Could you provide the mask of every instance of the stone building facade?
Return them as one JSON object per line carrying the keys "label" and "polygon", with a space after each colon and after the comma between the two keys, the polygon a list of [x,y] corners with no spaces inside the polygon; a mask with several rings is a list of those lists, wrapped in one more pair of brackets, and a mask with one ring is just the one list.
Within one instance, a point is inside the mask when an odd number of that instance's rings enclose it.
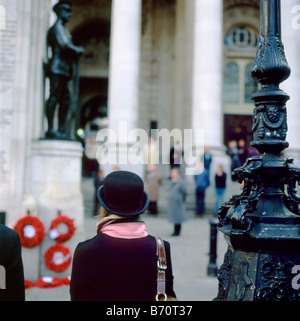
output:
{"label": "stone building facade", "polygon": [[[80,94],[73,132],[81,131],[91,138],[101,129],[108,128],[118,132],[119,121],[127,121],[128,130],[140,128],[149,133],[151,129],[204,129],[204,144],[209,146],[214,155],[215,163],[226,158],[225,152],[228,141],[242,138],[250,143],[253,105],[250,98],[257,86],[250,76],[249,70],[256,54],[256,46],[259,33],[259,0],[72,0],[73,10],[71,20],[67,26],[73,38],[74,44],[85,46],[85,55],[81,58],[80,81]],[[28,209],[45,219],[47,226],[58,208],[73,214],[79,227],[82,227],[84,208],[80,189],[82,148],[80,143],[56,142],[50,146],[43,140],[46,124],[43,114],[44,103],[49,85],[43,78],[43,63],[46,54],[45,41],[47,30],[56,21],[52,8],[57,0],[0,0],[0,206],[0,211],[6,212],[6,222],[10,227]],[[290,77],[282,86],[291,98],[287,105],[289,130],[287,139],[291,145],[287,153],[300,160],[300,144],[298,126],[300,118],[300,22],[299,0],[283,0],[282,5],[282,38],[292,73]],[[56,165],[54,170],[52,161],[45,161],[48,156],[55,159]],[[160,157],[167,159],[168,151]]]}
{"label": "stone building facade", "polygon": [[[250,69],[256,54],[256,46],[259,33],[259,1],[215,0],[208,3],[200,0],[141,0],[129,2],[91,0],[87,1],[73,0],[73,17],[68,27],[78,43],[84,45],[88,51],[82,62],[80,108],[78,124],[86,130],[97,130],[107,126],[117,131],[119,120],[127,120],[129,128],[144,128],[148,133],[152,129],[194,129],[199,128],[204,129],[205,143],[215,153],[223,153],[229,141],[243,139],[249,144],[252,139],[251,129],[253,104],[251,100],[252,93],[256,91],[257,85],[250,75]],[[294,12],[298,2],[289,0],[282,3],[282,18],[283,40],[293,75],[284,85],[291,96],[288,108],[290,116],[289,140],[293,154],[297,155],[300,146],[297,140],[297,127],[294,123],[299,117],[297,106],[296,88],[299,88],[299,66],[296,53],[299,46],[299,30],[293,26]],[[99,107],[97,115],[95,104]],[[84,115],[91,116],[88,120]],[[166,153],[163,158],[169,157]]]}

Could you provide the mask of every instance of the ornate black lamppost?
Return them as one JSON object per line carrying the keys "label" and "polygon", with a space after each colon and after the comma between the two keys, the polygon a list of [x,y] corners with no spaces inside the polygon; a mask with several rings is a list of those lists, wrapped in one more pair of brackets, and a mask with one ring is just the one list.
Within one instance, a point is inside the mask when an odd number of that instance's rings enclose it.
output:
{"label": "ornate black lamppost", "polygon": [[224,262],[218,272],[219,288],[217,300],[246,300],[252,301],[267,300],[271,301],[280,300],[300,300],[300,290],[297,281],[297,273],[300,273],[300,198],[297,194],[296,186],[300,181],[300,169],[294,167],[292,159],[282,157],[283,150],[289,146],[286,140],[287,126],[286,104],[290,97],[279,88],[279,84],[289,77],[290,69],[286,60],[281,35],[280,0],[260,0],[260,38],[258,44],[257,55],[251,71],[253,78],[259,81],[261,87],[252,97],[255,105],[253,119],[253,140],[251,145],[259,150],[261,156],[248,159],[245,165],[234,171],[234,179],[243,185],[243,191],[241,195],[235,195],[218,211],[219,230],[223,232],[228,243],[228,250],[225,255]]}

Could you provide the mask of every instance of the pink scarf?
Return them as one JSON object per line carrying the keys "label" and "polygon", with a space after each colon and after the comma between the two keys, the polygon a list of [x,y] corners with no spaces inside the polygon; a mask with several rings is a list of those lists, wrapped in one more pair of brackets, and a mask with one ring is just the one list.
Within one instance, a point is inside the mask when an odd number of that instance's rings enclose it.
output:
{"label": "pink scarf", "polygon": [[116,221],[120,219],[124,219],[125,218],[114,214],[109,216],[102,219],[97,225],[97,232],[100,232],[115,238],[132,239],[142,238],[148,236],[146,229],[145,223],[141,221],[125,222],[116,223]]}
{"label": "pink scarf", "polygon": [[101,232],[105,234],[115,238],[132,239],[142,238],[148,236],[148,232],[147,234],[146,229],[145,223],[141,222],[128,222],[126,223],[116,223],[107,225],[101,228]]}

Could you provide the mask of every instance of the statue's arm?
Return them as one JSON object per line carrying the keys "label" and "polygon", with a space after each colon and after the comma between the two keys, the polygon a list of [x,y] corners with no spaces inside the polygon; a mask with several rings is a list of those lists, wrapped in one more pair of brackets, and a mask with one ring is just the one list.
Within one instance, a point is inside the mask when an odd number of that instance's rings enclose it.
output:
{"label": "statue's arm", "polygon": [[75,46],[70,39],[63,25],[59,24],[57,24],[55,30],[57,42],[60,47],[65,50],[69,52],[77,57],[84,52],[83,48],[79,46]]}

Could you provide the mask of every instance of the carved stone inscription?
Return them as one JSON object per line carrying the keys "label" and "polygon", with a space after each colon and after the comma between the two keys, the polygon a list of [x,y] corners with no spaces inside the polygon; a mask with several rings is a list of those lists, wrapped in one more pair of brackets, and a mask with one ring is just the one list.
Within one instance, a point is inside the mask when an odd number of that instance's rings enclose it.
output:
{"label": "carved stone inscription", "polygon": [[11,150],[11,141],[13,109],[14,105],[13,101],[14,93],[15,73],[16,67],[17,31],[17,25],[16,8],[8,1],[0,1],[0,5],[6,8],[6,24],[5,29],[0,29],[0,193],[4,198],[7,191],[7,185],[9,184],[11,157],[10,158]]}

